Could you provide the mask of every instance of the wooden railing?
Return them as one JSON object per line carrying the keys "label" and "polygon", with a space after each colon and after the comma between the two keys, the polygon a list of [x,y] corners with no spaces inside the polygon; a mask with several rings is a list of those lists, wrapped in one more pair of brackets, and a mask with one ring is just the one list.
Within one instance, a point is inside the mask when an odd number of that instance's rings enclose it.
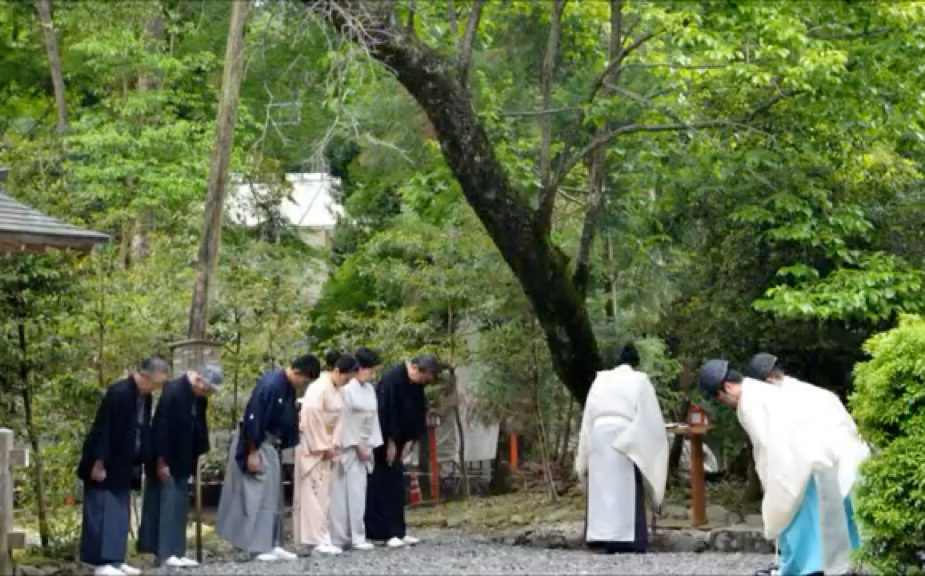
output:
{"label": "wooden railing", "polygon": [[25,549],[25,532],[13,531],[14,481],[12,471],[13,467],[23,467],[28,466],[28,450],[14,448],[14,434],[12,430],[0,428],[0,576],[11,576],[14,572],[12,557],[12,550]]}

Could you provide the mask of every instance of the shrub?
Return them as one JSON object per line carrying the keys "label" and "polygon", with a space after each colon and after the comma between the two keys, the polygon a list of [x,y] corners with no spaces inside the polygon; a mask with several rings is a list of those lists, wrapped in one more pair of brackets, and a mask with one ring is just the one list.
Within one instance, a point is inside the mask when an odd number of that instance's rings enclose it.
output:
{"label": "shrub", "polygon": [[925,319],[917,316],[903,316],[895,329],[873,336],[863,346],[872,359],[855,367],[855,390],[850,399],[850,404],[861,434],[872,444],[873,457],[862,466],[857,495],[857,515],[863,538],[862,560],[880,573],[922,573],[918,555],[925,547],[925,404]]}

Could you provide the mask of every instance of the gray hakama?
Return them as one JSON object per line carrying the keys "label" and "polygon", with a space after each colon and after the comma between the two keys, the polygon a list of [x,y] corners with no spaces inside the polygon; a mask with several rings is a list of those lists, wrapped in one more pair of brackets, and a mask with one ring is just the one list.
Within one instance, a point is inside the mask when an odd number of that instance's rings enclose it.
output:
{"label": "gray hakama", "polygon": [[240,433],[235,433],[232,439],[223,487],[218,510],[216,533],[237,548],[252,554],[260,554],[269,552],[279,545],[279,523],[282,503],[281,464],[279,454],[274,446],[275,438],[268,437],[258,448],[262,464],[261,474],[253,475],[242,471],[236,457]]}
{"label": "gray hakama", "polygon": [[608,553],[627,552],[645,552],[648,543],[645,513],[645,487],[639,470],[630,458],[613,447],[614,441],[626,424],[618,418],[603,417],[596,420],[593,425],[590,441],[585,539],[589,547],[600,549]]}
{"label": "gray hakama", "polygon": [[355,453],[357,448],[349,448],[349,452],[353,452],[350,462],[345,463],[339,460],[335,465],[332,476],[331,497],[330,528],[332,541],[335,546],[342,548],[364,544],[366,540],[364,520],[368,473],[365,463],[358,460]]}
{"label": "gray hakama", "polygon": [[186,531],[189,502],[188,490],[189,477],[171,478],[164,484],[150,477],[146,478],[141,523],[139,529],[138,552],[154,553],[161,563],[173,556],[183,559],[186,555],[187,543]]}
{"label": "gray hakama", "polygon": [[80,561],[95,566],[111,565],[118,566],[124,563],[127,550],[127,538],[129,531],[130,507],[130,489],[108,489],[95,487],[85,484],[82,507],[83,517],[80,550]]}

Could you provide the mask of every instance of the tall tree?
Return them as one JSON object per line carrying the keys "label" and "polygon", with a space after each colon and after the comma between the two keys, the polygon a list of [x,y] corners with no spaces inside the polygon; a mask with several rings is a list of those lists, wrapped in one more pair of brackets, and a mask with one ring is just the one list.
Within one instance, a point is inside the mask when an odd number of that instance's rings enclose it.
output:
{"label": "tall tree", "polygon": [[[663,30],[635,32],[635,37],[617,30],[621,44],[617,58],[607,62],[595,79],[570,131],[566,130],[548,177],[541,176],[538,208],[532,208],[524,189],[530,186],[514,183],[473,105],[472,92],[460,82],[458,68],[411,30],[395,24],[394,10],[375,9],[369,0],[303,0],[306,4],[350,40],[366,48],[371,56],[386,67],[421,107],[433,126],[445,160],[467,200],[523,288],[543,330],[557,374],[576,398],[583,401],[601,363],[601,355],[587,308],[582,280],[588,271],[581,267],[576,283],[567,255],[552,241],[553,225],[551,214],[562,184],[578,164],[592,156],[593,152],[628,134],[674,132],[741,124],[770,107],[773,103],[790,95],[785,91],[776,91],[773,99],[734,119],[728,116],[699,122],[676,120],[669,123],[638,122],[627,116],[616,128],[588,137],[588,129],[601,119],[590,113],[600,107],[597,99],[612,73],[625,69],[627,57]],[[553,0],[547,53],[551,55],[542,66],[544,83],[552,81],[553,59],[559,39],[559,24],[566,2]],[[687,12],[681,10],[664,18],[677,30],[685,32]],[[543,109],[529,113],[542,116],[554,114],[557,110]],[[639,97],[647,108],[660,108],[644,97]],[[587,210],[593,227],[597,209]],[[622,3],[614,2],[614,10],[623,10]],[[588,235],[587,251],[594,235]],[[651,67],[666,66],[658,62]],[[619,13],[613,19],[619,24]]]}
{"label": "tall tree", "polygon": [[242,80],[244,75],[245,25],[250,5],[249,1],[232,2],[231,18],[229,28],[213,152],[211,160],[205,218],[199,249],[193,296],[190,311],[188,337],[192,339],[204,339],[207,333],[209,292],[213,272],[217,264],[222,224],[224,203]]}

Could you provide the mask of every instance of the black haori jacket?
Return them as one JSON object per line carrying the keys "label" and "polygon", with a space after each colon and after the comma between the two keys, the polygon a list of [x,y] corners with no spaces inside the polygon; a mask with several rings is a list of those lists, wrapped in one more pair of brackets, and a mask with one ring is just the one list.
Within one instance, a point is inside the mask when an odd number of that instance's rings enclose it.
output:
{"label": "black haori jacket", "polygon": [[418,442],[427,431],[427,402],[423,385],[411,383],[405,363],[401,363],[386,370],[381,378],[377,391],[379,418],[383,439],[386,444],[390,438],[399,446],[407,442]]}
{"label": "black haori jacket", "polygon": [[[78,468],[78,477],[90,486],[112,490],[137,489],[141,488],[141,468],[150,445],[150,427],[152,408],[152,398],[150,394],[142,396],[134,379],[130,376],[113,384],[108,388],[98,409],[92,425],[83,445],[81,458]],[[90,475],[95,460],[101,460],[106,471],[106,479],[100,483],[93,481]],[[136,451],[136,434],[140,433],[140,449]],[[139,398],[142,402],[142,415],[139,419]]]}
{"label": "black haori jacket", "polygon": [[163,457],[173,478],[190,477],[195,471],[198,458],[210,450],[208,427],[206,413],[208,403],[206,398],[195,396],[189,377],[185,375],[165,384],[153,419],[151,431],[151,449],[146,464],[146,473],[151,480],[157,478],[157,459]]}

